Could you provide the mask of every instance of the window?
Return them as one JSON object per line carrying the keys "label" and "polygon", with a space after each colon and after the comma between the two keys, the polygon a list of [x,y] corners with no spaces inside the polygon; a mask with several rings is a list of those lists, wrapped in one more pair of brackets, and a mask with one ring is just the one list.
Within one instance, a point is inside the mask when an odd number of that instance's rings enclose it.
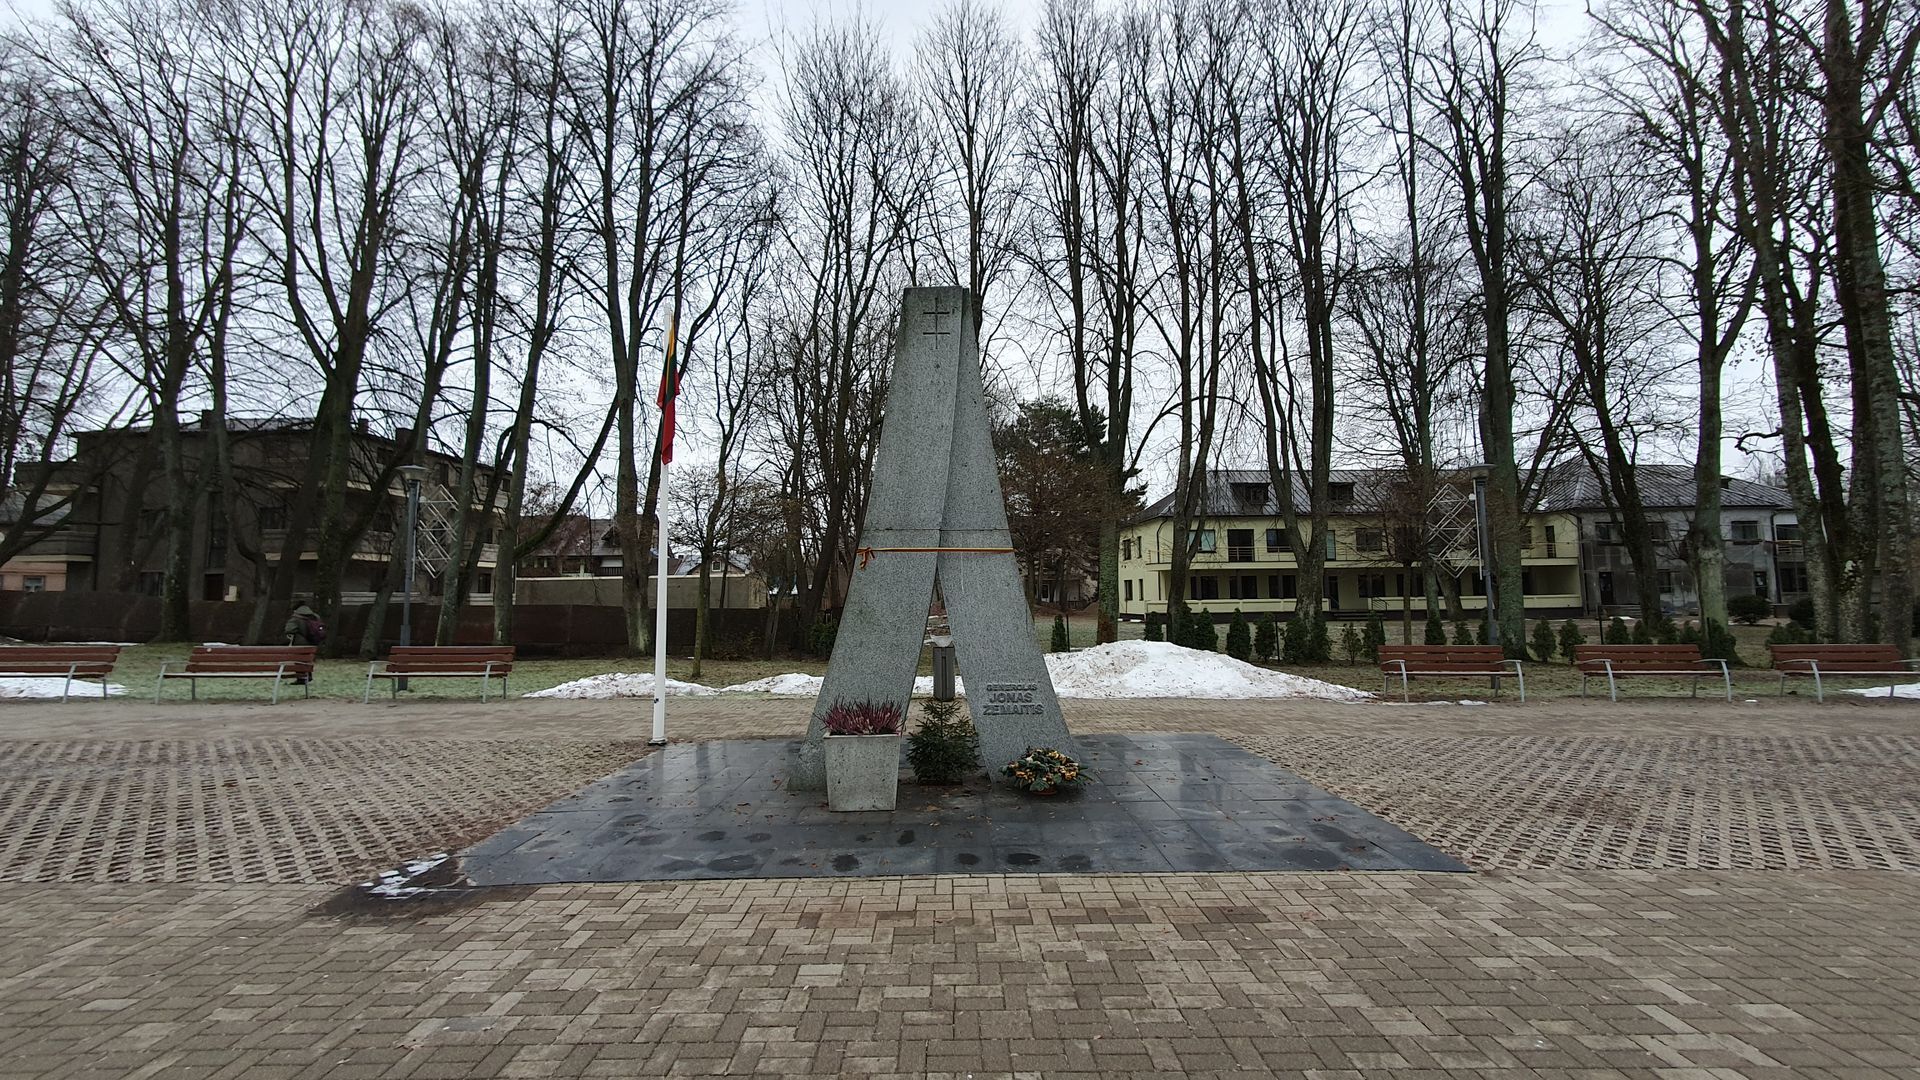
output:
{"label": "window", "polygon": [[219,569],[225,566],[228,539],[227,534],[227,523],[223,517],[213,517],[208,522],[206,564],[208,568]]}
{"label": "window", "polygon": [[1290,574],[1284,575],[1274,574],[1268,576],[1268,594],[1271,599],[1293,599],[1297,597],[1295,576]]}
{"label": "window", "polygon": [[264,505],[257,507],[256,514],[260,530],[279,530],[287,528],[287,511],[285,505]]}
{"label": "window", "polygon": [[1803,594],[1808,591],[1807,572],[1804,566],[1781,565],[1777,568],[1778,582],[1783,599],[1788,595]]}
{"label": "window", "polygon": [[1770,598],[1772,594],[1769,587],[1769,577],[1767,572],[1763,570],[1756,570],[1753,574],[1755,595]]}
{"label": "window", "polygon": [[1349,502],[1353,499],[1355,485],[1351,482],[1334,482],[1329,484],[1329,501],[1334,504],[1344,504]]}
{"label": "window", "polygon": [[1532,571],[1523,569],[1522,574],[1522,596],[1533,595],[1535,592]]}
{"label": "window", "polygon": [[1228,551],[1228,561],[1233,562],[1251,562],[1254,558],[1254,531],[1250,529],[1229,529],[1227,533]]}
{"label": "window", "polygon": [[1133,556],[1133,542],[1131,538],[1123,539],[1121,556],[1123,560],[1131,560]]}
{"label": "window", "polygon": [[1675,584],[1674,579],[1674,572],[1669,570],[1660,570],[1658,574],[1658,584],[1659,592],[1664,595],[1673,593]]}
{"label": "window", "polygon": [[1354,546],[1357,551],[1364,553],[1378,553],[1384,551],[1384,530],[1376,528],[1363,528],[1356,530],[1354,537]]}
{"label": "window", "polygon": [[152,571],[144,571],[139,574],[137,585],[137,591],[143,595],[154,596],[161,595],[165,577],[164,572]]}
{"label": "window", "polygon": [[21,578],[23,591],[30,593],[37,593],[45,591],[46,579],[41,575],[25,575]]}
{"label": "window", "polygon": [[1657,542],[1666,542],[1669,538],[1669,523],[1665,521],[1650,521],[1647,526],[1650,540]]}
{"label": "window", "polygon": [[1338,559],[1337,535],[1330,527],[1325,538],[1325,558],[1329,561],[1334,561]]}
{"label": "window", "polygon": [[1333,575],[1327,575],[1324,585],[1324,593],[1329,609],[1338,611],[1340,607],[1340,598],[1339,579]]}
{"label": "window", "polygon": [[1544,548],[1543,557],[1551,558],[1556,556],[1556,527],[1552,525],[1545,525],[1542,530]]}
{"label": "window", "polygon": [[1801,540],[1800,528],[1797,522],[1777,522],[1774,526],[1775,539],[1779,542],[1786,543],[1790,542],[1797,543]]}
{"label": "window", "polygon": [[1290,544],[1286,529],[1276,528],[1270,528],[1265,531],[1265,542],[1266,550],[1270,553],[1280,552],[1289,548]]}
{"label": "window", "polygon": [[1268,485],[1264,483],[1248,483],[1236,482],[1231,484],[1232,494],[1237,501],[1244,504],[1262,504],[1266,501]]}
{"label": "window", "polygon": [[1123,598],[1128,601],[1134,600],[1134,583],[1133,579],[1126,579],[1123,583]]}
{"label": "window", "polygon": [[1759,522],[1755,520],[1736,520],[1731,522],[1730,529],[1730,539],[1736,543],[1750,543],[1757,542],[1760,538]]}
{"label": "window", "polygon": [[1206,530],[1194,530],[1190,532],[1190,544],[1193,550],[1203,553],[1213,553],[1217,550],[1215,531],[1207,528]]}
{"label": "window", "polygon": [[1188,580],[1189,592],[1189,599],[1198,601],[1219,599],[1219,578],[1213,574],[1189,576]]}
{"label": "window", "polygon": [[1358,594],[1361,599],[1381,598],[1389,595],[1386,590],[1386,579],[1384,574],[1361,574],[1358,578]]}
{"label": "window", "polygon": [[1601,544],[1620,544],[1620,530],[1617,523],[1608,521],[1594,523],[1594,539]]}

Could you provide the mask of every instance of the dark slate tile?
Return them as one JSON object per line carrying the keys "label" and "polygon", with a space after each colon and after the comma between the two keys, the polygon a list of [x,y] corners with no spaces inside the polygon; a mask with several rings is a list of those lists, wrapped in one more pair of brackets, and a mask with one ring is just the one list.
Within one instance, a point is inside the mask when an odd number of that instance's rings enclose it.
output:
{"label": "dark slate tile", "polygon": [[798,740],[740,740],[669,747],[483,840],[461,855],[469,879],[488,884],[723,878],[1021,872],[1050,873],[1362,869],[1463,871],[1467,868],[1387,822],[1232,744],[1204,734],[1087,736],[1081,740],[1092,780],[1081,789],[1045,799],[991,785],[981,776],[958,785],[919,785],[903,774],[899,804],[893,812],[834,814],[819,793],[790,792],[783,781]]}

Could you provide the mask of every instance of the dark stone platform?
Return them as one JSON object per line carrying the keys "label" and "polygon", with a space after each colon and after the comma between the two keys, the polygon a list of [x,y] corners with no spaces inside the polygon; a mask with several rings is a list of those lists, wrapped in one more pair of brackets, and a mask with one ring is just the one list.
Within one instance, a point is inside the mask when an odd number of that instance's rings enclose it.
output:
{"label": "dark stone platform", "polygon": [[1079,791],[1038,798],[980,780],[953,786],[920,785],[903,776],[894,812],[832,813],[820,793],[789,791],[785,778],[800,740],[746,740],[675,744],[524,819],[460,853],[462,874],[475,885],[735,878],[874,876],[985,873],[1114,873],[1216,871],[1406,870],[1465,872],[1468,868],[1399,828],[1230,742],[1206,734],[1080,735],[1081,756],[1093,779]]}

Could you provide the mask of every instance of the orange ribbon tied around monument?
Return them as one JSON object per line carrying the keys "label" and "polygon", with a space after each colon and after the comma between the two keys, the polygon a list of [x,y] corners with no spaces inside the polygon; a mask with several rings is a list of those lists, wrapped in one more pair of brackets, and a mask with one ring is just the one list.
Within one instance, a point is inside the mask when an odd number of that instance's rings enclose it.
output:
{"label": "orange ribbon tied around monument", "polygon": [[904,553],[958,553],[981,554],[1010,554],[1015,550],[1010,547],[861,547],[856,550],[859,557],[858,569],[865,569],[871,562],[876,554],[889,552]]}

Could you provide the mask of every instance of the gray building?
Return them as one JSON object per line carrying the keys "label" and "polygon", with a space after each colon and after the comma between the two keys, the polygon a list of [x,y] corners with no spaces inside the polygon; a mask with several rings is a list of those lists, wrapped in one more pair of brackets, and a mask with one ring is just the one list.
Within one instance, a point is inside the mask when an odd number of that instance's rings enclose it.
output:
{"label": "gray building", "polygon": [[[1806,568],[1799,528],[1789,495],[1781,488],[1729,477],[1721,477],[1721,530],[1725,555],[1725,590],[1728,597],[1757,594],[1782,607],[1808,594]],[[1576,519],[1584,598],[1589,612],[1610,612],[1637,606],[1637,582],[1605,479],[1582,460],[1558,465],[1547,474],[1537,502],[1538,509],[1564,513]],[[1641,496],[1648,512],[1656,550],[1662,607],[1669,615],[1697,614],[1699,595],[1686,544],[1697,504],[1693,466],[1646,464],[1635,467]]]}

